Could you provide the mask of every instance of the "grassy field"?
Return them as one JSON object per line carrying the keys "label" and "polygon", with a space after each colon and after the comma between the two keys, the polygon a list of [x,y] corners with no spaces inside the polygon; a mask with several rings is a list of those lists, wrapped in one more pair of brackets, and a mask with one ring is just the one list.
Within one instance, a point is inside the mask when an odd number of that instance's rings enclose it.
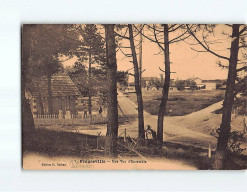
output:
{"label": "grassy field", "polygon": [[[169,115],[169,110],[172,110],[172,116],[181,116],[200,110],[213,104],[221,100],[223,100],[224,96],[224,91],[220,90],[202,90],[200,91],[172,91],[169,93],[169,97],[166,112],[167,110],[166,115]],[[144,110],[149,113],[157,116],[160,103],[160,99],[162,95],[160,91],[143,91]],[[136,94],[134,93],[130,93],[129,95],[128,93],[128,98],[135,102],[136,102]]]}

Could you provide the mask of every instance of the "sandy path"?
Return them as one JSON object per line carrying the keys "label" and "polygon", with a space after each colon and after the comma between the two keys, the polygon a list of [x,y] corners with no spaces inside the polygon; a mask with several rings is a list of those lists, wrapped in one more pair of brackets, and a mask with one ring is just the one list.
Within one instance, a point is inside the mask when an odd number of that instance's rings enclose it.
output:
{"label": "sandy path", "polygon": [[[185,116],[174,116],[172,117],[166,116],[164,120],[164,141],[179,141],[183,140],[189,144],[198,145],[202,146],[206,148],[210,142],[215,142],[216,140],[215,138],[207,133],[203,133],[196,130],[195,126],[199,124],[203,121],[207,119],[211,116],[213,111],[221,108],[223,100],[219,102],[214,104],[206,108],[196,112],[189,114]],[[126,116],[137,116],[137,105],[125,96],[123,94],[119,94],[118,101],[119,105],[123,111]],[[126,128],[128,134],[132,137],[137,137],[137,131],[138,123],[137,118],[129,124],[123,125],[119,127],[120,132]],[[157,116],[144,112],[145,125],[150,125],[155,131],[157,126]]]}
{"label": "sandy path", "polygon": [[[221,108],[223,100],[206,108],[190,114],[183,116],[171,116],[173,117],[166,116],[164,119],[164,141],[170,141],[179,142],[185,144],[208,148],[210,143],[214,149],[216,142],[216,138],[210,135],[209,131],[204,129],[212,129],[212,124],[208,125],[209,121],[213,121],[215,127],[219,126],[219,116],[211,112],[220,108]],[[120,92],[118,92],[119,115],[124,116],[130,119],[129,123],[121,124],[119,126],[119,135],[122,136],[126,128],[127,135],[134,138],[138,137],[138,132],[137,105],[123,94]],[[155,131],[157,126],[157,116],[144,112],[144,116],[145,126],[150,125]],[[98,130],[86,130],[79,127],[77,130],[82,133],[93,135],[97,135],[99,132],[103,135],[106,135],[106,125],[102,125]],[[214,119],[216,116],[217,120]]]}
{"label": "sandy path", "polygon": [[[215,148],[216,142],[217,141],[215,137],[210,135],[210,131],[219,127],[221,120],[221,116],[211,112],[221,108],[223,101],[220,101],[208,107],[198,111],[184,116],[174,116],[170,117],[165,115],[164,122],[164,141],[168,141],[179,142],[185,144],[208,148],[209,144],[210,144],[212,148]],[[123,132],[126,128],[127,134],[131,137],[137,137],[138,135],[137,131],[138,127],[137,112],[137,105],[124,95],[121,93],[119,93],[118,98],[118,102],[121,109],[125,116],[130,118],[130,122],[125,124],[119,125],[119,132],[120,136],[123,136]],[[145,126],[150,125],[155,131],[157,126],[157,116],[144,112],[144,116]],[[80,130],[80,132],[93,135],[97,135],[99,131],[89,130]],[[106,135],[106,125],[100,128],[101,135]],[[233,125],[235,122],[239,123],[239,119],[238,121],[233,120]],[[120,115],[124,115],[121,112]]]}

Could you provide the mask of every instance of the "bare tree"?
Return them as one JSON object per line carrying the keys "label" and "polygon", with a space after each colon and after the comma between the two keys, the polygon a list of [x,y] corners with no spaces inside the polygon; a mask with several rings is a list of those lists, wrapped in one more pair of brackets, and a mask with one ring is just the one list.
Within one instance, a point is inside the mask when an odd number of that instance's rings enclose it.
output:
{"label": "bare tree", "polygon": [[[144,128],[144,123],[143,104],[143,100],[142,95],[141,84],[140,80],[141,76],[140,68],[138,64],[137,58],[136,47],[139,45],[135,45],[135,37],[139,35],[140,33],[137,32],[134,36],[133,27],[133,25],[132,24],[128,24],[126,29],[126,25],[119,26],[119,28],[120,30],[125,32],[123,35],[116,33],[120,40],[124,39],[129,41],[129,46],[122,46],[119,42],[118,46],[119,50],[123,53],[123,55],[129,58],[132,58],[133,62],[132,60],[134,71],[134,76],[133,74],[135,81],[135,89],[137,98],[138,110],[138,137],[145,139]],[[131,51],[131,53],[130,54],[126,54],[123,50],[123,48],[126,49],[130,49]],[[128,34],[128,35],[125,34],[129,33]]]}
{"label": "bare tree", "polygon": [[159,145],[160,146],[162,146],[163,142],[163,128],[164,114],[166,109],[166,105],[168,100],[168,96],[170,83],[170,63],[169,44],[169,38],[168,25],[166,24],[164,24],[164,46],[165,64],[165,81],[163,85],[162,96],[158,114],[157,131],[157,137]]}
{"label": "bare tree", "polygon": [[108,91],[107,98],[108,110],[108,114],[107,131],[105,143],[105,154],[110,157],[116,157],[117,155],[117,148],[118,126],[118,115],[117,88],[117,74],[116,47],[115,40],[114,25],[112,24],[107,24],[109,25],[105,25],[106,54],[107,62],[107,75]]}
{"label": "bare tree", "polygon": [[[186,26],[189,32],[203,49],[204,50],[195,50],[201,52],[208,52],[216,56],[221,59],[228,61],[228,65],[223,65],[220,61],[219,64],[222,67],[228,68],[228,74],[226,88],[225,96],[224,100],[223,105],[222,119],[220,127],[215,158],[213,166],[213,169],[224,169],[226,160],[227,160],[228,143],[230,135],[231,127],[231,113],[234,100],[234,97],[237,93],[237,89],[235,83],[237,79],[237,74],[239,71],[246,70],[246,67],[244,66],[238,69],[236,65],[244,63],[239,59],[239,52],[241,48],[247,48],[244,40],[246,37],[246,33],[247,29],[246,26],[238,24],[234,24],[232,25],[228,25],[231,29],[232,33],[230,37],[231,39],[230,53],[230,57],[224,56],[217,53],[209,47],[210,44],[208,43],[206,35],[202,34],[202,41],[197,37],[195,33],[191,31],[189,25]],[[202,28],[207,30],[207,34],[209,32],[207,24]],[[246,51],[242,54],[246,56]],[[240,28],[243,26],[242,30]]]}
{"label": "bare tree", "polygon": [[[180,41],[182,41],[190,37],[185,27],[185,25],[173,25],[164,24],[160,25],[146,25],[148,29],[153,33],[148,35],[144,33],[142,33],[143,36],[152,42],[156,43],[159,47],[160,51],[164,56],[164,66],[165,70],[159,69],[163,72],[165,72],[165,79],[164,83],[161,84],[163,85],[162,92],[162,96],[159,108],[157,126],[157,140],[160,148],[161,146],[162,148],[164,129],[163,131],[164,125],[164,117],[166,109],[168,98],[170,83],[170,74],[172,73],[170,69],[170,53],[169,48],[171,44],[176,43]],[[170,33],[174,33],[174,31],[176,35],[171,39],[169,39],[169,37]],[[136,29],[138,30],[137,26]]]}
{"label": "bare tree", "polygon": [[135,88],[137,97],[138,109],[138,133],[139,137],[144,139],[145,138],[144,129],[144,124],[143,107],[143,103],[141,87],[140,82],[140,74],[138,64],[137,57],[135,49],[134,39],[133,32],[132,24],[128,24],[129,34],[129,38],[131,49],[132,56],[133,60],[135,84]]}

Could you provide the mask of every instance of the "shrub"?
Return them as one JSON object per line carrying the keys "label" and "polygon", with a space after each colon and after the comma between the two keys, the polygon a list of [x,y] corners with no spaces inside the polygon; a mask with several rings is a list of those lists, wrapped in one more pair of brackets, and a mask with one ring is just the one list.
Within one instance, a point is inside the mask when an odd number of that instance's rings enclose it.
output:
{"label": "shrub", "polygon": [[247,149],[245,148],[241,148],[241,144],[243,143],[244,139],[245,133],[240,132],[236,130],[230,132],[230,138],[228,142],[228,148],[229,152],[235,154],[239,155],[245,150]]}
{"label": "shrub", "polygon": [[[237,130],[233,130],[229,132],[231,133],[230,134],[228,142],[228,152],[231,154],[238,155],[242,154],[242,152],[246,150],[246,148],[242,148],[241,146],[245,138],[245,133],[241,132]],[[217,129],[212,131],[210,134],[216,137],[217,138],[218,138],[220,130],[220,128]]]}

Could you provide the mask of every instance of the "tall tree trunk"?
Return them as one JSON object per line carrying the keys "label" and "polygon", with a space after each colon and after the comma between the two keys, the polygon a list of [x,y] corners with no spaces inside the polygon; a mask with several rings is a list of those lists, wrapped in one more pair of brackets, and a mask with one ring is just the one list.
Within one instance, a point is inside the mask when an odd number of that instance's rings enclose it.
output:
{"label": "tall tree trunk", "polygon": [[140,28],[140,36],[139,34],[140,38],[139,55],[139,65],[140,75],[139,73],[140,80],[139,78],[140,85],[141,90],[142,88],[142,43],[143,39],[142,34],[142,27],[143,29],[142,25],[143,26],[141,23]]}
{"label": "tall tree trunk", "polygon": [[166,24],[164,24],[164,44],[165,52],[164,50],[165,62],[165,82],[163,83],[162,96],[158,114],[157,134],[157,138],[159,146],[160,147],[162,147],[163,143],[163,132],[164,134],[163,128],[164,116],[168,99],[169,88],[170,84],[170,65],[169,46],[169,38],[168,25]]}
{"label": "tall tree trunk", "polygon": [[114,29],[114,25],[112,24],[108,24],[110,25],[105,25],[106,42],[106,46],[107,68],[107,85],[108,91],[107,95],[108,115],[107,130],[105,146],[105,155],[111,157],[116,157],[117,155],[117,149],[118,127],[118,112],[117,91],[117,75],[116,71],[117,71],[116,51],[115,38]]}
{"label": "tall tree trunk", "polygon": [[138,137],[145,138],[144,129],[144,123],[143,106],[142,91],[141,91],[139,71],[137,57],[135,49],[133,34],[132,24],[128,24],[129,32],[129,37],[132,54],[134,68],[135,82],[135,88],[137,97],[138,109]]}
{"label": "tall tree trunk", "polygon": [[48,73],[47,77],[48,83],[48,112],[49,114],[53,114],[53,101],[52,98],[53,100],[52,96],[51,81],[51,76],[52,78],[51,74]]}
{"label": "tall tree trunk", "polygon": [[89,89],[88,94],[89,98],[88,99],[88,109],[90,118],[92,119],[92,102],[91,97],[92,99],[91,86],[91,52],[89,49],[89,67],[88,72],[89,70],[88,77],[88,85]]}
{"label": "tall tree trunk", "polygon": [[216,153],[213,168],[218,170],[220,169],[224,169],[224,165],[227,159],[226,154],[227,156],[227,147],[230,134],[231,126],[230,127],[231,121],[231,115],[232,107],[234,100],[234,94],[236,75],[236,70],[238,58],[239,44],[239,29],[240,25],[235,23],[232,27],[232,39],[230,53],[229,66],[227,82],[226,88],[225,97],[223,104],[222,122],[221,122],[219,135],[217,145]]}
{"label": "tall tree trunk", "polygon": [[22,125],[22,133],[32,130],[35,130],[33,115],[32,114],[30,105],[28,101],[25,96],[25,90],[27,81],[27,77],[28,71],[27,71],[29,63],[29,59],[31,55],[31,26],[27,25],[23,25],[22,30],[22,57],[21,76],[21,97]]}

